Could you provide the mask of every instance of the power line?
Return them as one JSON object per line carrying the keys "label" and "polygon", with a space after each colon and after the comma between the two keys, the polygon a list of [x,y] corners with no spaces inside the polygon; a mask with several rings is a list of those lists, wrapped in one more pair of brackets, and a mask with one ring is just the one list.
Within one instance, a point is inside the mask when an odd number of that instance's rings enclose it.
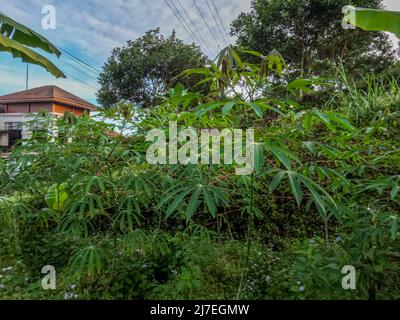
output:
{"label": "power line", "polygon": [[93,76],[89,74],[69,63],[65,60],[61,59],[61,61],[65,64],[81,73],[86,76],[92,80],[96,81],[97,83],[98,81],[98,79]]}
{"label": "power line", "polygon": [[229,36],[229,35],[225,26],[222,19],[218,9],[216,5],[214,0],[211,0],[212,3],[216,12],[222,27],[226,36],[226,38],[228,42],[229,43],[230,43]]}
{"label": "power line", "polygon": [[[177,0],[179,5],[182,9],[184,14],[189,22],[190,22],[194,29],[197,33],[202,42],[204,47],[209,51],[208,47],[207,46],[206,42],[203,37],[202,37],[200,32],[190,17],[187,11],[180,0]],[[194,32],[193,32],[194,34],[196,33]],[[200,44],[200,41],[199,42]]]}
{"label": "power line", "polygon": [[168,0],[164,0],[165,2],[168,6],[172,12],[178,20],[183,26],[185,30],[188,35],[188,36],[192,38],[192,40],[197,41],[194,38],[194,34],[192,34],[190,29],[188,29],[186,24],[185,23],[185,22],[179,14],[179,11],[178,13],[172,8],[171,3],[173,6],[173,2],[169,3]]}
{"label": "power line", "polygon": [[197,42],[204,47],[205,50],[208,49],[205,44],[205,42],[201,43],[194,32],[192,30],[187,22],[182,15],[179,10],[171,0],[171,3],[170,4],[168,0],[164,0],[172,12],[178,20],[181,23],[189,37],[191,37],[194,42]]}
{"label": "power line", "polygon": [[171,10],[181,23],[182,25],[183,23],[184,27],[189,35],[195,43],[196,42],[201,43],[194,32],[193,31],[183,15],[181,14],[179,10],[175,5],[172,0],[170,2],[166,0],[165,0]]}
{"label": "power line", "polygon": [[72,58],[89,68],[90,71],[93,72],[101,73],[101,71],[95,67],[86,62],[82,59],[78,57],[66,50],[60,47],[57,47],[57,48],[65,53]]}
{"label": "power line", "polygon": [[[215,23],[216,23],[217,26],[220,34],[221,36],[222,42],[225,42],[226,40],[226,36],[222,30],[220,25],[215,15],[213,9],[212,11],[211,7],[209,3],[209,0],[206,0],[206,3],[208,8],[211,13]],[[229,46],[229,41],[226,41],[227,45]],[[223,29],[223,26],[222,27]]]}
{"label": "power line", "polygon": [[197,4],[195,0],[192,0],[201,16],[207,27],[211,34],[213,38],[216,42],[219,49],[221,49],[220,45],[213,32],[207,21],[204,16],[202,12]]}
{"label": "power line", "polygon": [[69,77],[70,77],[75,80],[80,82],[97,91],[99,89],[95,87],[89,83],[74,76],[73,75],[66,72],[63,72]]}

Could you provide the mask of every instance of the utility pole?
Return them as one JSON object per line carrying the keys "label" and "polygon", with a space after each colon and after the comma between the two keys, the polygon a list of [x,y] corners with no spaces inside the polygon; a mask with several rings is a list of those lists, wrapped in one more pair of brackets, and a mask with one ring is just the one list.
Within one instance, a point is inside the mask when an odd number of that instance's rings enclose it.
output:
{"label": "utility pole", "polygon": [[27,63],[26,68],[26,90],[28,90],[29,86],[29,63]]}

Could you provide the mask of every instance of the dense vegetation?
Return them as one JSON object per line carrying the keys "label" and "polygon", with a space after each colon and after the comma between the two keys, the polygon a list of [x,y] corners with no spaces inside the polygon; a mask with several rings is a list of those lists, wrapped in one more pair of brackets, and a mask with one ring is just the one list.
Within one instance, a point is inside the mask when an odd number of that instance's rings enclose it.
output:
{"label": "dense vegetation", "polygon": [[[293,67],[292,74],[308,77],[315,75],[328,75],[332,73],[337,64],[341,63],[349,75],[355,76],[361,72],[380,72],[386,69],[388,64],[394,61],[394,53],[388,35],[380,32],[365,32],[361,30],[343,31],[341,8],[349,4],[348,0],[297,0],[293,1],[279,0],[274,1],[266,0],[253,0],[251,6],[251,12],[243,13],[232,23],[232,34],[238,37],[238,44],[244,48],[261,52],[265,54],[274,49],[284,53],[286,61]],[[383,8],[383,0],[354,0],[351,4],[355,6],[379,9]]]}
{"label": "dense vegetation", "polygon": [[181,83],[187,87],[192,89],[198,81],[195,76],[180,80],[177,76],[183,71],[190,68],[195,68],[204,66],[208,60],[206,56],[194,45],[188,45],[176,37],[175,32],[170,36],[166,38],[161,34],[159,29],[148,31],[144,36],[139,38],[134,41],[128,41],[127,46],[120,48],[115,48],[104,67],[100,77],[100,83],[101,87],[98,93],[98,99],[100,104],[105,107],[111,107],[120,101],[126,101],[140,105],[144,107],[152,107],[160,102],[159,97],[164,94],[172,87],[179,83]]}
{"label": "dense vegetation", "polygon": [[[333,68],[329,77],[287,80],[291,69],[277,51],[265,53],[229,47],[222,51],[217,61],[209,66],[188,70],[181,75],[183,83],[187,77],[198,77],[206,90],[189,90],[180,84],[173,85],[149,108],[122,102],[104,109],[95,118],[74,116],[68,113],[58,120],[47,114],[40,114],[34,122],[37,129],[31,138],[15,148],[9,158],[0,161],[0,299],[142,299],[400,299],[399,189],[400,185],[400,88],[395,65],[383,75],[363,74],[353,77],[340,63]],[[145,158],[149,143],[145,138],[148,131],[155,128],[168,129],[168,121],[176,121],[180,128],[255,128],[255,171],[249,176],[235,175],[236,165],[150,165]],[[51,264],[57,269],[57,289],[44,291],[41,286],[42,268]],[[343,290],[341,269],[347,265],[356,267],[357,290]]]}

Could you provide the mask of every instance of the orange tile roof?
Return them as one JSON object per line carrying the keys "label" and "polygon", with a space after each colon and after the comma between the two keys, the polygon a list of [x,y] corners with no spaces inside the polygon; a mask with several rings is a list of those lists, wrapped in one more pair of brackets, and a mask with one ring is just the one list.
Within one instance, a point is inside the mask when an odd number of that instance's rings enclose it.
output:
{"label": "orange tile roof", "polygon": [[0,96],[0,104],[30,103],[35,102],[49,102],[58,103],[62,104],[94,111],[98,109],[96,106],[58,87],[53,85],[49,85],[18,92],[6,95]]}

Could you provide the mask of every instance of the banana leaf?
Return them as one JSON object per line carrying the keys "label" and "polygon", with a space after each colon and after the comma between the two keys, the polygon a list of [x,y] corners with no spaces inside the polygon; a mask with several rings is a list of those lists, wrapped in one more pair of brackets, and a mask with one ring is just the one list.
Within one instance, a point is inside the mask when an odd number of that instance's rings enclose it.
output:
{"label": "banana leaf", "polygon": [[0,33],[4,35],[5,32],[9,36],[13,33],[12,39],[26,46],[33,48],[39,48],[49,53],[54,54],[58,57],[61,55],[61,52],[48,40],[33,30],[15,21],[9,17],[5,15],[0,12]]}
{"label": "banana leaf", "polygon": [[16,41],[0,34],[0,51],[10,52],[14,58],[21,58],[25,62],[38,65],[44,68],[54,76],[57,78],[66,78],[63,72],[56,67],[51,61],[36,52]]}
{"label": "banana leaf", "polygon": [[400,12],[392,11],[387,11],[364,8],[355,7],[351,5],[344,7],[343,11],[344,15],[344,22],[349,23],[364,30],[369,31],[381,31],[394,33],[400,39]]}

